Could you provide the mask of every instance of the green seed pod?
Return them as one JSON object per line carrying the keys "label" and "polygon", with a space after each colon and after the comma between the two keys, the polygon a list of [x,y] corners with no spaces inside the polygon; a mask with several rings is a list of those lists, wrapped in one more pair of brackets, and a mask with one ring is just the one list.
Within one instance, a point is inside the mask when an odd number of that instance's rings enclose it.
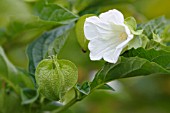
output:
{"label": "green seed pod", "polygon": [[77,68],[71,61],[65,60],[59,60],[55,57],[52,57],[54,58],[42,60],[38,65],[36,69],[35,76],[37,84],[38,84],[39,92],[47,98],[53,100],[58,100],[62,98],[65,94],[67,92],[76,84],[78,77],[78,72]]}
{"label": "green seed pod", "polygon": [[84,31],[84,23],[86,18],[92,16],[94,16],[94,14],[87,14],[81,17],[80,18],[76,24],[76,30],[75,28],[77,39],[78,41],[83,50],[86,51],[88,48],[88,43],[89,41],[85,38]]}

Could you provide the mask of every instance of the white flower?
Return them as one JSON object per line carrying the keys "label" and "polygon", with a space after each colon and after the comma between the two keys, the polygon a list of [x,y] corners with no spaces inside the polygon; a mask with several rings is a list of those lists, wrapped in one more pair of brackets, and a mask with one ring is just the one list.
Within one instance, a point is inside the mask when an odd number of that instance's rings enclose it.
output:
{"label": "white flower", "polygon": [[98,16],[100,17],[94,16],[87,18],[86,19],[84,25],[84,32],[85,36],[89,42],[88,47],[90,51],[90,59],[93,60],[99,60],[103,58],[106,61],[112,63],[116,63],[120,55],[122,50],[126,47],[129,41],[132,40],[133,36],[130,31],[128,27],[124,24],[124,17],[122,13],[117,10],[113,9],[114,10],[109,10],[108,12],[102,13]]}

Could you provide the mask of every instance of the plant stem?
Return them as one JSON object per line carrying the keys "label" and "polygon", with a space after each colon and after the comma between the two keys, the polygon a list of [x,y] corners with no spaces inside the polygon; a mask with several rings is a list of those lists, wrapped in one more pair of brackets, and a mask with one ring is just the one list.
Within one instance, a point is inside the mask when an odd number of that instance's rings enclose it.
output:
{"label": "plant stem", "polygon": [[80,92],[76,90],[78,89],[74,88],[75,93],[75,97],[69,102],[65,105],[57,109],[52,111],[51,113],[62,113],[63,111],[67,111],[66,110],[77,102],[85,98],[87,95],[84,95],[80,96]]}
{"label": "plant stem", "polygon": [[78,101],[80,101],[75,98],[70,101],[70,102],[63,106],[58,109],[55,110],[50,113],[61,113],[66,110],[73,105]]}
{"label": "plant stem", "polygon": [[[88,96],[88,95],[83,95],[83,96],[82,95],[80,99],[78,94],[79,92],[75,89],[75,98],[72,99],[69,103],[67,103],[67,104],[55,110],[53,110],[51,113],[61,113],[66,110],[70,107],[75,104],[76,102],[81,101],[83,99]],[[89,95],[96,89],[102,85],[99,85],[91,90],[92,90]],[[103,85],[103,84],[102,84]]]}

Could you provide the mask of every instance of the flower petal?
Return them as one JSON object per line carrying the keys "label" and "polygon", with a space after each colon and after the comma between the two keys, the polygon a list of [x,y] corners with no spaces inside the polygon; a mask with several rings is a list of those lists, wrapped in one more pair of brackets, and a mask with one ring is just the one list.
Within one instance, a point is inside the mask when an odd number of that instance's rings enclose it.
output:
{"label": "flower petal", "polygon": [[129,42],[130,41],[133,39],[133,35],[131,34],[130,36],[129,34],[127,40],[118,45],[115,50],[113,54],[116,55],[112,58],[117,62],[119,55],[120,57],[121,51],[124,50],[122,49],[126,47],[126,46]]}
{"label": "flower petal", "polygon": [[116,63],[121,53],[124,48],[124,46],[125,48],[127,44],[131,39],[132,41],[133,35],[128,35],[128,36],[127,40],[126,40],[118,45],[117,47],[113,49],[113,48],[106,52],[103,57],[104,60],[111,63]]}
{"label": "flower petal", "polygon": [[107,39],[113,36],[113,32],[112,27],[111,25],[105,22],[102,22],[98,17],[94,16],[91,17],[87,18],[86,19],[86,20],[84,24],[84,31],[85,37],[89,40],[91,40],[97,38],[103,38]]}
{"label": "flower petal", "polygon": [[[102,59],[102,58],[105,53],[106,52],[110,50],[115,49],[115,47],[118,45],[115,45],[112,41],[108,40],[98,39],[97,40],[95,39],[93,40],[92,40],[89,42],[88,47],[90,51],[90,59],[93,60],[98,60]],[[116,39],[115,42],[116,44]]]}
{"label": "flower petal", "polygon": [[115,10],[109,10],[108,12],[100,14],[99,17],[95,16],[90,17],[86,18],[84,25],[84,32],[85,36],[89,41],[88,47],[90,51],[90,59],[93,60],[99,60],[103,58],[106,61],[112,63],[116,63],[122,51],[129,41],[133,38],[133,33],[132,35],[129,29],[124,23],[124,18],[122,14],[122,13],[117,10],[113,9]]}
{"label": "flower petal", "polygon": [[129,30],[128,25],[127,27],[124,23],[123,27],[124,26],[126,34],[129,35],[131,35],[131,31]]}
{"label": "flower petal", "polygon": [[109,23],[113,23],[119,25],[124,24],[124,18],[123,14],[119,11],[115,9],[111,10],[107,11],[109,12],[101,13],[99,16],[99,18],[103,21],[105,21]]}

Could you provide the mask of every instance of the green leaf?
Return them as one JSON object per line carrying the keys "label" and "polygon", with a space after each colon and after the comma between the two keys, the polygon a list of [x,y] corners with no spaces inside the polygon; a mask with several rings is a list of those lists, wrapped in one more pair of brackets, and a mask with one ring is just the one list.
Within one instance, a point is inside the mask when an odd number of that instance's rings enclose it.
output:
{"label": "green leaf", "polygon": [[123,56],[128,57],[133,57],[138,56],[138,57],[146,59],[150,61],[150,62],[154,62],[158,64],[164,68],[166,69],[170,69],[170,52],[169,52],[162,50],[158,50],[152,49],[146,50],[142,48],[137,48],[139,49],[132,49],[127,52],[123,54]]}
{"label": "green leaf", "polygon": [[164,18],[166,17],[161,17],[154,19],[149,21],[149,22],[142,24],[141,23],[138,27],[138,29],[144,29],[143,34],[144,34],[150,39],[152,39],[152,33],[158,34],[160,36],[163,32],[165,28],[166,28],[169,23],[170,25],[170,22],[169,21]]}
{"label": "green leaf", "polygon": [[131,30],[132,34],[137,35],[141,35],[143,32],[143,30],[139,30],[135,31],[132,30],[132,32]]}
{"label": "green leaf", "polygon": [[[40,29],[40,30],[45,29],[49,29],[52,25],[56,25],[57,24],[47,21],[43,21],[39,19],[39,17],[34,16],[30,16],[29,19],[23,18],[13,17],[13,18],[10,22],[7,27],[7,31],[6,31],[10,37],[17,37],[17,35],[24,33],[25,33],[30,30],[31,31],[37,30]],[[15,36],[12,36],[13,35]]]}
{"label": "green leaf", "polygon": [[5,36],[6,35],[5,30],[6,29],[0,28],[0,45],[1,45],[7,40]]}
{"label": "green leaf", "polygon": [[68,24],[72,22],[73,22],[78,19],[78,16],[74,14],[68,10],[63,7],[56,4],[46,4],[43,2],[38,2],[35,7],[35,14],[41,19],[47,21],[54,21],[55,23],[62,24]]}
{"label": "green leaf", "polygon": [[39,95],[37,91],[38,90],[33,89],[25,88],[21,90],[21,94],[22,104],[28,104],[32,103],[36,101]]}
{"label": "green leaf", "polygon": [[146,49],[154,49],[160,51],[158,50],[163,50],[169,52],[170,52],[170,46],[167,46],[157,42],[153,40],[150,40],[147,45]]}
{"label": "green leaf", "polygon": [[[69,24],[72,22],[76,21],[78,18],[78,17],[68,10],[62,7],[55,4],[51,4],[45,5],[44,3],[38,2],[35,8],[36,16],[30,15],[27,17],[22,17],[15,16],[11,19],[7,25],[5,33],[7,34],[6,37],[9,41],[7,44],[10,45],[11,43],[17,45],[21,46],[22,45],[27,44],[31,41],[37,37],[46,30],[48,30],[57,26],[64,24]],[[19,37],[21,38],[18,38]]]}
{"label": "green leaf", "polygon": [[80,18],[76,24],[76,28],[75,28],[77,39],[80,45],[85,52],[88,48],[88,42],[89,42],[86,38],[84,34],[84,23],[86,18],[94,15],[92,14],[88,14],[86,15],[85,15],[81,17]]}
{"label": "green leaf", "polygon": [[162,34],[161,33],[161,38],[162,42],[167,43],[169,43],[170,41],[170,25],[168,25],[164,30]]}
{"label": "green leaf", "polygon": [[125,22],[125,23],[128,27],[129,29],[135,31],[137,27],[137,25],[136,21],[134,17],[130,17],[126,18],[124,22]]}
{"label": "green leaf", "polygon": [[[4,37],[0,37],[3,39],[1,43],[10,48],[9,44],[10,45],[13,45],[22,46],[25,44],[26,44],[32,40],[38,35],[45,29],[48,29],[51,25],[50,23],[42,22],[39,18],[32,15],[29,8],[28,7],[23,1],[17,0],[12,0],[14,1],[8,0],[1,0],[0,3],[0,11],[1,9],[0,15],[1,19],[0,20],[0,25],[5,23],[6,24],[1,26],[5,26],[2,28],[5,29],[3,33],[6,34]],[[46,27],[42,26],[43,23],[44,25],[45,23]],[[1,38],[0,40],[1,42]]]}
{"label": "green leaf", "polygon": [[18,93],[19,93],[20,88],[28,87],[30,88],[34,88],[34,85],[32,79],[31,81],[31,77],[19,70],[8,60],[2,48],[0,46],[0,63],[1,61],[0,66],[0,78],[6,82]]}
{"label": "green leaf", "polygon": [[14,18],[12,19],[11,19],[9,23],[3,32],[3,34],[5,34],[4,38],[6,38],[6,43],[3,45],[12,45],[14,44],[18,46],[24,46],[22,45],[27,44],[29,43],[36,38],[42,33],[46,30],[50,29],[58,24],[56,24],[56,23],[48,21],[44,21],[40,19],[39,18],[34,16],[30,16],[30,18],[29,19],[25,18],[12,17]]}
{"label": "green leaf", "polygon": [[132,48],[136,48],[134,49],[141,47],[145,48],[147,44],[149,41],[149,39],[144,35],[140,35],[138,36],[134,36],[134,37],[128,44],[128,50]]}
{"label": "green leaf", "polygon": [[96,75],[94,79],[91,84],[91,88],[94,89],[100,87],[104,84],[108,82],[112,81],[116,79],[131,77],[141,76],[156,75],[169,74],[170,76],[170,71],[165,69],[156,63],[155,62],[151,62],[145,59],[137,57],[128,57],[130,58],[121,57],[117,63],[115,64],[106,63],[103,67]]}
{"label": "green leaf", "polygon": [[82,12],[90,9],[96,7],[100,7],[101,9],[101,6],[104,6],[112,4],[126,3],[130,3],[134,1],[135,0],[110,0],[106,2],[102,0],[76,0],[76,2],[72,2],[73,5],[77,12]]}
{"label": "green leaf", "polygon": [[103,85],[97,89],[101,90],[108,90],[115,91],[112,87],[107,84],[105,84]]}
{"label": "green leaf", "polygon": [[124,22],[128,27],[132,33],[132,34],[137,35],[141,35],[143,31],[144,30],[135,30],[137,29],[137,25],[136,21],[134,17],[129,17],[127,18],[126,18]]}
{"label": "green leaf", "polygon": [[154,33],[151,35],[153,36],[153,40],[159,43],[163,42],[162,41],[159,35]]}
{"label": "green leaf", "polygon": [[[27,108],[22,106],[21,107],[21,102],[20,98],[16,93],[12,91],[8,91],[4,89],[1,89],[0,92],[0,113],[28,113],[23,111]],[[17,107],[17,111],[16,109]]]}
{"label": "green leaf", "polygon": [[36,2],[38,0],[23,0],[26,2]]}
{"label": "green leaf", "polygon": [[81,93],[85,95],[88,95],[89,94],[91,90],[90,83],[89,82],[85,82],[81,85],[77,84],[76,87],[77,90]]}
{"label": "green leaf", "polygon": [[74,86],[73,88],[66,92],[61,101],[64,103],[68,103],[76,97],[76,93],[75,88]]}
{"label": "green leaf", "polygon": [[0,26],[6,26],[9,21],[9,19],[13,19],[13,16],[19,17],[20,18],[25,17],[29,17],[31,14],[29,9],[27,5],[27,4],[22,1],[18,0],[0,0],[0,18],[1,16],[0,21]]}
{"label": "green leaf", "polygon": [[30,44],[27,50],[27,54],[29,59],[29,72],[34,75],[36,67],[41,60],[43,60],[43,59],[48,57],[49,55],[58,54],[65,43],[67,39],[69,30],[72,28],[73,28],[74,24],[72,22],[71,24],[59,27],[55,29],[48,32],[46,32],[43,34],[36,40]]}
{"label": "green leaf", "polygon": [[50,59],[45,59],[40,62],[37,67],[35,75],[38,86],[39,92],[47,98],[53,100],[61,100],[63,96],[64,98],[65,93],[69,91],[76,83],[78,78],[78,70],[76,66],[71,61],[65,60],[59,60],[55,57],[54,57]]}
{"label": "green leaf", "polygon": [[59,108],[63,106],[62,104],[56,101],[54,101],[50,102],[52,101],[48,102],[50,103],[44,104],[41,106],[43,111],[51,111],[57,108]]}

